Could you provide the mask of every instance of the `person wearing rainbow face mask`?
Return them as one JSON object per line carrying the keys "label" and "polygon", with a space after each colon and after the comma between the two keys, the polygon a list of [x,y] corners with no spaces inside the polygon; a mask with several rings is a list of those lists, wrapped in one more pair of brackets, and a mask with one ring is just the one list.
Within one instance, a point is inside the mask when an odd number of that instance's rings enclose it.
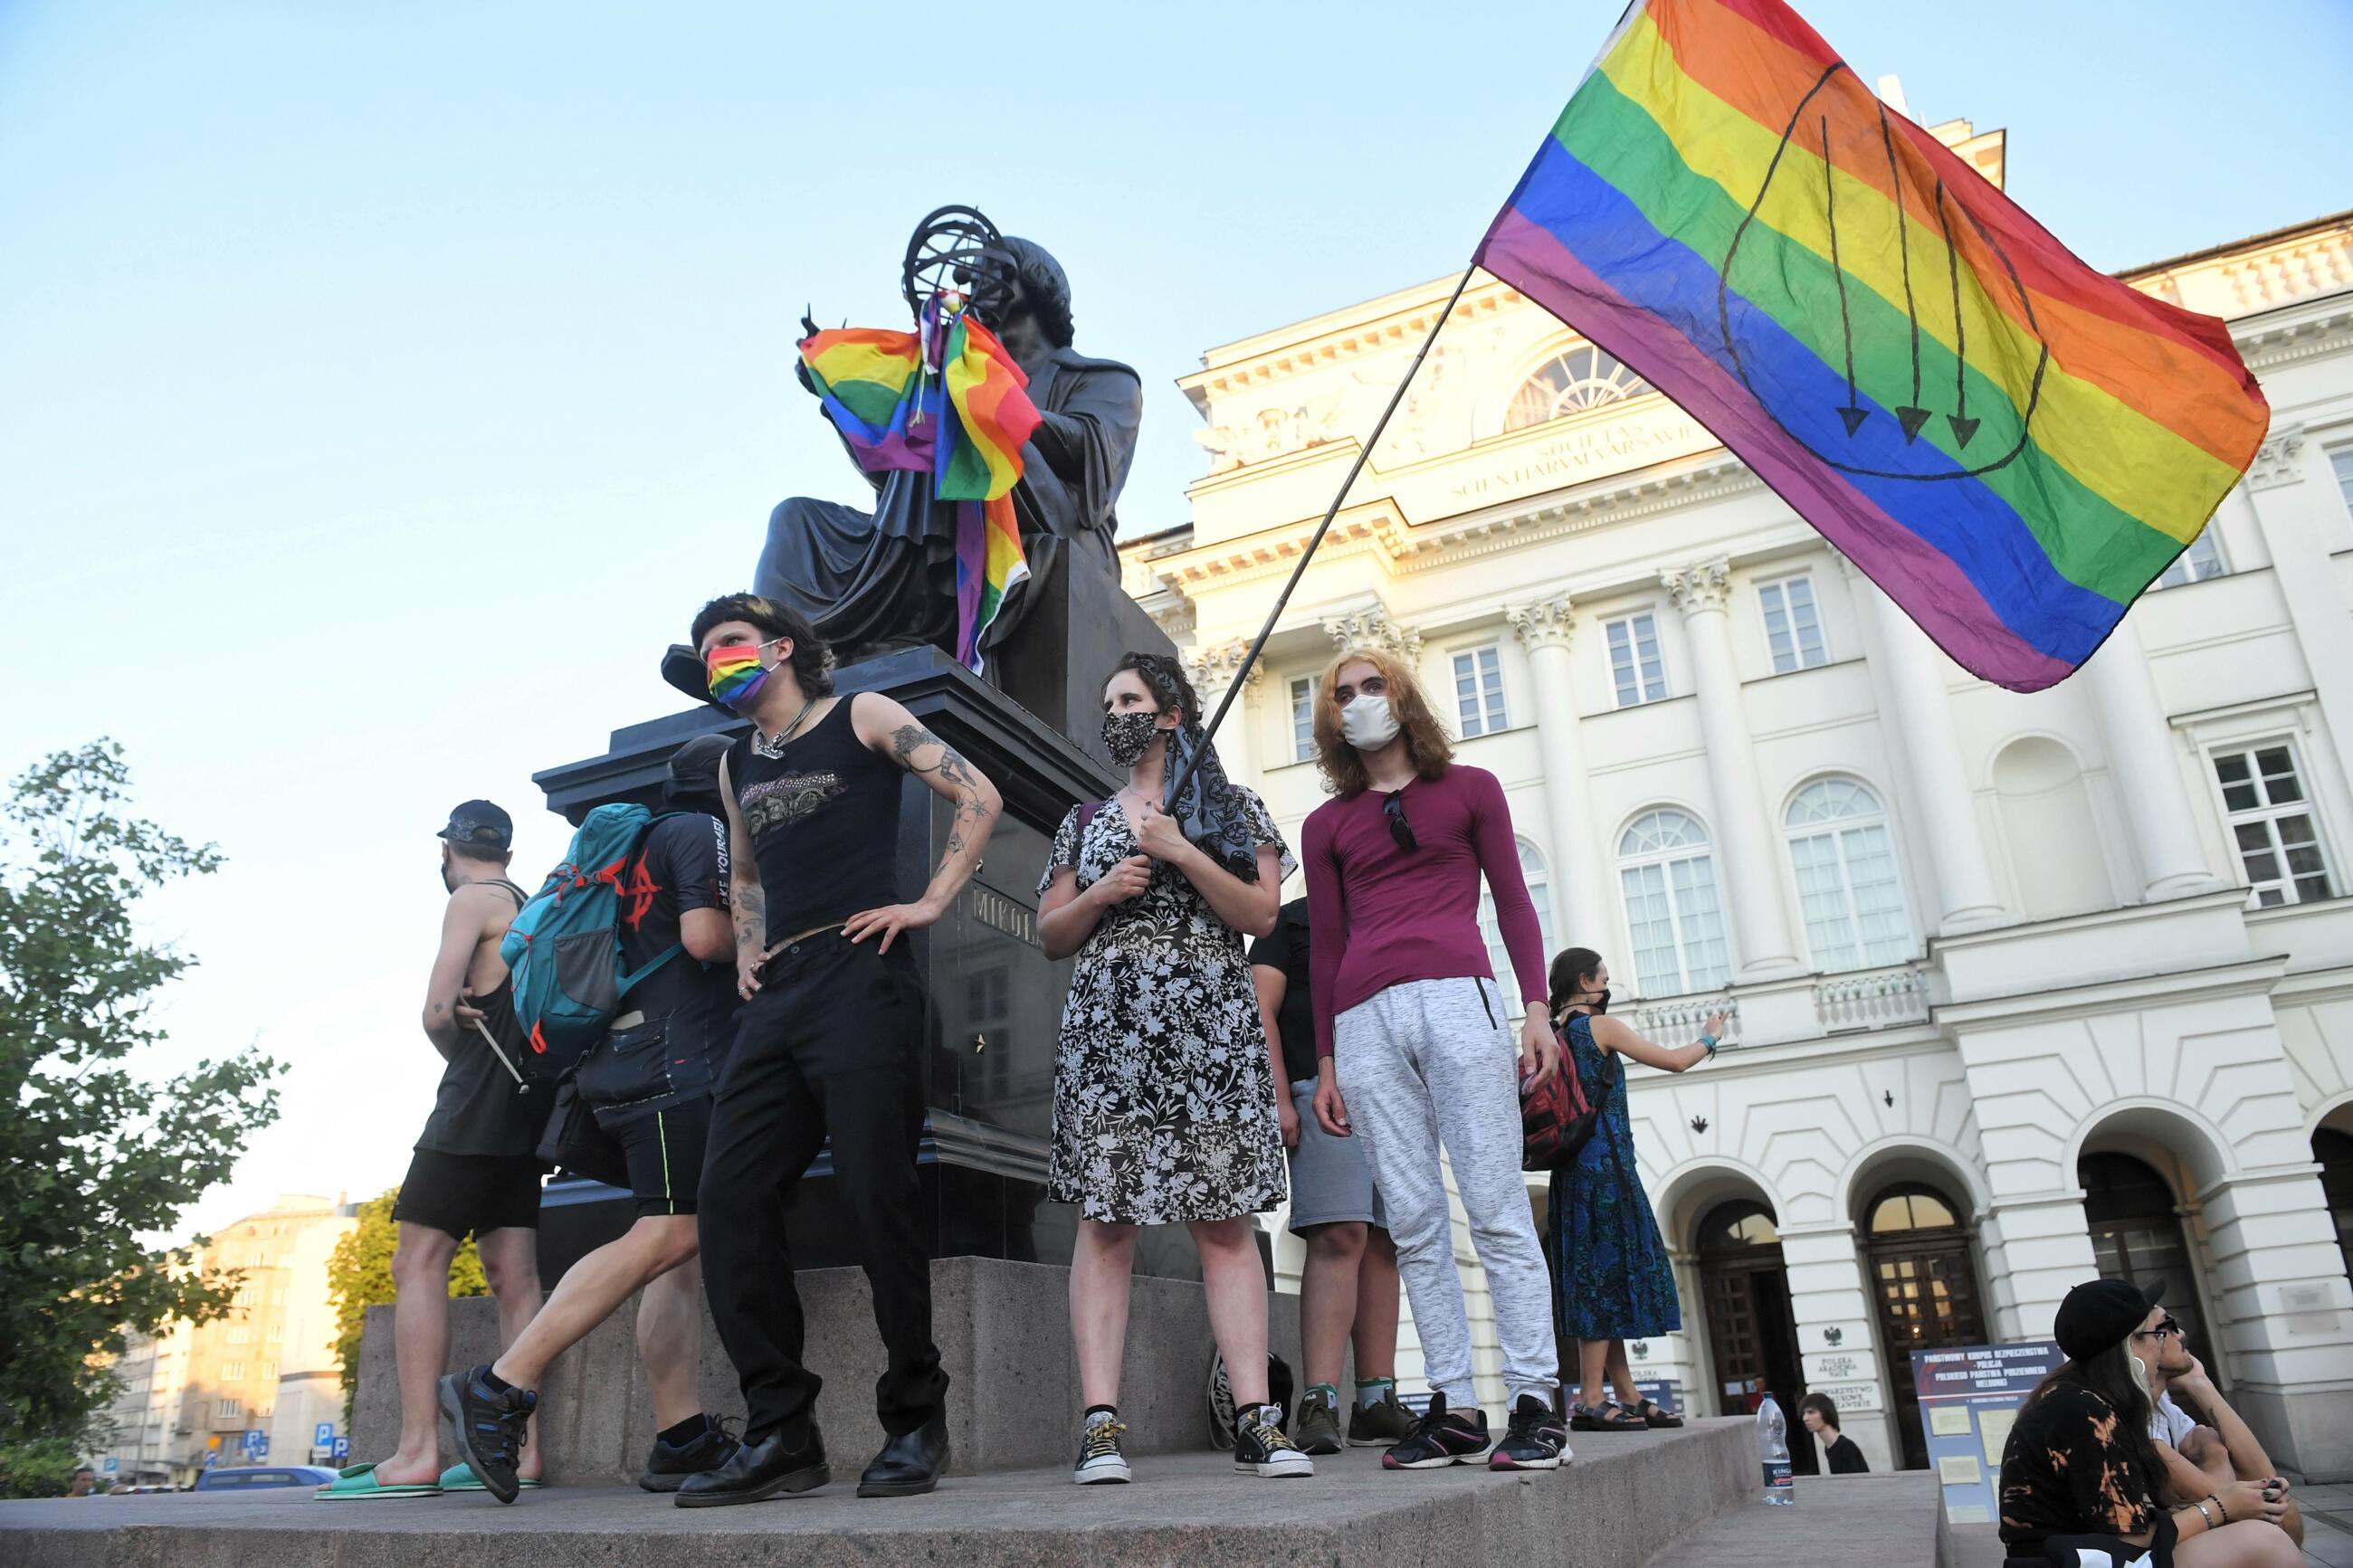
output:
{"label": "person wearing rainbow face mask", "polygon": [[[923,1116],[924,1002],[905,935],[938,921],[976,867],[1002,805],[996,787],[896,701],[875,691],[835,697],[826,647],[799,612],[753,595],[732,595],[705,605],[691,626],[712,697],[753,723],[722,762],[720,787],[732,838],[732,906],[742,1007],[733,1052],[718,1085],[699,1203],[699,1227],[711,1308],[749,1409],[743,1447],[723,1467],[688,1478],[675,1497],[682,1508],[748,1502],[825,1485],[831,1476],[812,1409],[821,1381],[803,1364],[803,1321],[784,1229],[786,1197],[828,1137],[839,1195],[859,1237],[888,1363],[875,1392],[886,1442],[858,1486],[862,1498],[928,1493],[948,1466],[944,1374],[932,1333],[930,1283],[915,1159]],[[899,902],[895,874],[902,773],[913,773],[955,807],[943,860],[915,901]]]}

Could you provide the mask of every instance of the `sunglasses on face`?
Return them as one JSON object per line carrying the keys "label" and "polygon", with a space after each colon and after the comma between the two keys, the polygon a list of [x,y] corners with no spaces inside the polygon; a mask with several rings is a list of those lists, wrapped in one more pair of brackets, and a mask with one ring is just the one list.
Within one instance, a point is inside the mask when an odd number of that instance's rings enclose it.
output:
{"label": "sunglasses on face", "polygon": [[2154,1328],[2145,1331],[2137,1331],[2135,1337],[2161,1341],[2168,1337],[2179,1336],[2182,1331],[2178,1320],[2169,1315],[2159,1321]]}
{"label": "sunglasses on face", "polygon": [[1403,790],[1386,795],[1383,810],[1392,839],[1401,850],[1413,851],[1418,849],[1418,840],[1406,816],[1402,801]]}

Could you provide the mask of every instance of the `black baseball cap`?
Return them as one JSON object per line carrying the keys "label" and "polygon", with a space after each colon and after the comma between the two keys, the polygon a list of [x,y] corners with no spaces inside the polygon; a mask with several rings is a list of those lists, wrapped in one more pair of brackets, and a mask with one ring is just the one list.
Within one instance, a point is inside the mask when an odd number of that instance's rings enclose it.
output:
{"label": "black baseball cap", "polygon": [[719,779],[720,763],[733,746],[733,737],[719,733],[705,733],[686,741],[670,757],[664,793],[665,804],[689,805],[710,811],[712,816],[723,813]]}
{"label": "black baseball cap", "polygon": [[512,850],[512,823],[507,812],[488,800],[475,799],[462,803],[451,810],[448,825],[436,836],[452,844],[502,853]]}
{"label": "black baseball cap", "polygon": [[2124,1280],[2103,1277],[2073,1287],[2060,1305],[2054,1320],[2053,1338],[2068,1359],[2081,1362],[2125,1342],[2160,1301],[2163,1291],[2162,1280],[2143,1288]]}

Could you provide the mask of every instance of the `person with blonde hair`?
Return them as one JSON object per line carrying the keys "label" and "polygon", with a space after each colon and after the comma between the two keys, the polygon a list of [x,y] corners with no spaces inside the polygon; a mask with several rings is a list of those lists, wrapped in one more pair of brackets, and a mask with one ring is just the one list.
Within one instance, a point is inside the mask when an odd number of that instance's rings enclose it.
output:
{"label": "person with blonde hair", "polygon": [[[1319,765],[1334,796],[1308,817],[1302,833],[1314,942],[1312,989],[1319,1061],[1315,1117],[1334,1137],[1362,1136],[1384,1206],[1433,1391],[1428,1413],[1383,1458],[1385,1468],[1434,1469],[1486,1457],[1494,1469],[1556,1469],[1567,1455],[1550,1409],[1557,1371],[1548,1274],[1521,1173],[1520,1077],[1540,1083],[1559,1070],[1559,1048],[1546,1012],[1547,977],[1538,921],[1522,874],[1509,809],[1493,774],[1453,761],[1451,744],[1409,668],[1378,650],[1351,650],[1333,661],[1318,685],[1314,724]],[[1474,1391],[1467,1312],[1452,1252],[1440,1144],[1451,1164],[1493,1301],[1510,1409],[1507,1434],[1493,1447]],[[1512,1010],[1493,975],[1477,919],[1482,874],[1493,896],[1525,1016],[1516,1052],[1508,1023]]]}

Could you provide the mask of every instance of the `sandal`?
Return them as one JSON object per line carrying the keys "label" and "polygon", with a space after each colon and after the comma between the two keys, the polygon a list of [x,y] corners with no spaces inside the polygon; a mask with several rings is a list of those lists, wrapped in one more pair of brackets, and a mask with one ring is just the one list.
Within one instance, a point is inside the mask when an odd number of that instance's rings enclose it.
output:
{"label": "sandal", "polygon": [[330,1502],[386,1499],[435,1497],[442,1495],[444,1488],[438,1483],[385,1484],[375,1479],[376,1462],[369,1462],[340,1469],[335,1480],[315,1490],[315,1500]]}
{"label": "sandal", "polygon": [[1641,1418],[1648,1427],[1655,1429],[1681,1428],[1684,1424],[1682,1417],[1659,1406],[1654,1400],[1644,1398],[1628,1413]]}
{"label": "sandal", "polygon": [[1572,1430],[1583,1432],[1636,1431],[1647,1430],[1647,1422],[1611,1402],[1596,1408],[1589,1408],[1578,1404],[1572,1404],[1570,1424]]}

